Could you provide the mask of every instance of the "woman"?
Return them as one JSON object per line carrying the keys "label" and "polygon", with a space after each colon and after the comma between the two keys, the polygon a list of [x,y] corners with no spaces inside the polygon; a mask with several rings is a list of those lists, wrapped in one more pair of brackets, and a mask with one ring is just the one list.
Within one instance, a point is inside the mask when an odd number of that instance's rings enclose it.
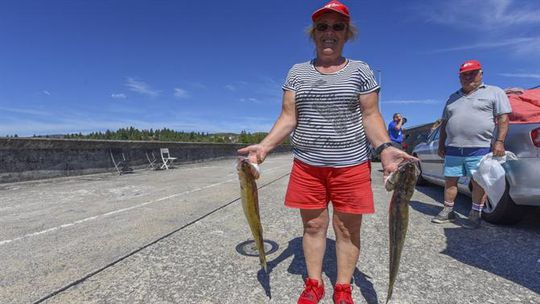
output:
{"label": "woman", "polygon": [[316,46],[316,58],[309,62],[297,64],[292,67],[283,88],[284,92],[282,110],[270,133],[258,144],[239,149],[238,153],[247,154],[252,163],[262,163],[269,152],[292,133],[294,161],[285,201],[285,206],[299,209],[304,229],[303,238],[303,247],[307,271],[304,290],[297,301],[301,304],[317,304],[324,295],[322,272],[323,259],[325,251],[327,230],[330,222],[328,203],[332,202],[333,208],[332,223],[336,238],[337,278],[333,298],[335,303],[344,304],[353,303],[350,284],[359,255],[362,214],[374,213],[374,207],[368,156],[368,138],[380,155],[385,175],[395,170],[401,161],[412,157],[396,148],[392,147],[378,106],[378,85],[369,66],[365,63],[344,58],[342,52],[345,43],[355,35],[355,29],[351,23],[348,7],[337,1],[332,1],[313,13],[310,35]]}

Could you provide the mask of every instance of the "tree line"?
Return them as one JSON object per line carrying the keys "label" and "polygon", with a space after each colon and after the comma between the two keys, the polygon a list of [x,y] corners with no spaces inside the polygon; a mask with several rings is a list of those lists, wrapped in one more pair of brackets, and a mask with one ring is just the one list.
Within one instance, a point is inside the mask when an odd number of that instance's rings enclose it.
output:
{"label": "tree line", "polygon": [[[79,139],[112,140],[152,141],[196,142],[207,143],[241,143],[248,144],[260,142],[268,133],[266,132],[257,132],[251,133],[244,130],[239,133],[221,133],[193,132],[176,131],[168,128],[158,129],[140,130],[133,127],[121,128],[115,131],[110,130],[94,132],[88,134],[76,133],[61,135],[34,135],[33,138],[56,138]],[[288,137],[284,143],[290,144]],[[7,137],[18,137],[16,135]]]}

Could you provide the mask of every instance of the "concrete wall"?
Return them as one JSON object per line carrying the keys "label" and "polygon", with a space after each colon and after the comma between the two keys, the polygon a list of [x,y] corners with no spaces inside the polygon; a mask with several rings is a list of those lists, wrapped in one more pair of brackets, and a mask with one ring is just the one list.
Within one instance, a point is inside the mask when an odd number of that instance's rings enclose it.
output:
{"label": "concrete wall", "polygon": [[[169,148],[172,157],[176,157],[175,164],[190,163],[211,159],[236,157],[236,150],[246,145],[240,144],[187,143],[151,141],[123,141],[89,140],[53,139],[45,138],[0,138],[0,183],[13,182],[47,178],[109,172],[116,172],[111,157],[111,151],[116,160],[121,159],[123,152],[131,168],[146,168],[149,163],[146,157],[147,152],[151,157],[152,151],[158,159],[160,155],[159,148]],[[291,146],[281,146],[273,152],[287,152],[291,150]]]}

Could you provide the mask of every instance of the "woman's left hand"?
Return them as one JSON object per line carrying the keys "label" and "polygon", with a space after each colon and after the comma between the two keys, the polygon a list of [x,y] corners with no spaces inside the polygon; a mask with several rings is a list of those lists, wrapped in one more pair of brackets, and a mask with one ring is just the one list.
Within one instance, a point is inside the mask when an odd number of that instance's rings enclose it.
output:
{"label": "woman's left hand", "polygon": [[398,166],[404,161],[414,161],[419,162],[419,159],[418,159],[399,149],[395,147],[388,147],[381,152],[380,157],[382,165],[384,172],[384,177],[387,177],[391,173],[397,170]]}

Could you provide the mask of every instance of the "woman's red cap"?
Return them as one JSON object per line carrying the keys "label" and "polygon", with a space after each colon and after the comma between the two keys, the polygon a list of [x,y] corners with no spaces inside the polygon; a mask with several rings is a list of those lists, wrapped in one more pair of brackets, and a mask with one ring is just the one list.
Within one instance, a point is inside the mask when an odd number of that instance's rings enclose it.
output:
{"label": "woman's red cap", "polygon": [[340,14],[345,17],[346,17],[348,21],[350,18],[349,10],[345,5],[340,2],[336,0],[332,0],[326,4],[321,8],[317,10],[312,14],[312,19],[314,23],[320,16],[321,16],[326,13],[331,12],[335,12]]}

